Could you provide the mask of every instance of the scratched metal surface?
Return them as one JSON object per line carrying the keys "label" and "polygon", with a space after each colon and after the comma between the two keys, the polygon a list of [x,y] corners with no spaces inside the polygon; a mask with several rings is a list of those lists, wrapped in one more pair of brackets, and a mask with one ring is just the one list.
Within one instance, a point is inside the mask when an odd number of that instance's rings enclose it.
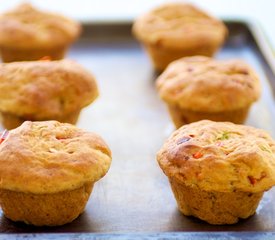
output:
{"label": "scratched metal surface", "polygon": [[[14,233],[14,235],[0,235],[0,239],[6,236],[18,238],[46,236],[51,240],[55,236],[75,238],[79,235],[66,235],[72,233],[83,233],[82,237],[92,237],[91,233],[97,233],[94,237],[99,238],[103,236],[110,240],[112,235],[99,235],[109,233],[121,234],[128,233],[137,234],[145,239],[169,237],[169,232],[178,232],[174,236],[178,236],[179,232],[184,232],[183,237],[197,237],[196,232],[223,232],[234,239],[236,232],[244,232],[245,236],[251,236],[246,232],[256,231],[260,233],[275,231],[275,188],[264,195],[255,215],[234,225],[226,226],[213,226],[191,217],[185,217],[177,209],[175,201],[166,178],[157,165],[155,158],[155,154],[173,130],[166,108],[158,97],[154,87],[154,81],[157,75],[154,71],[148,58],[141,47],[131,35],[130,24],[121,24],[112,25],[86,25],[82,38],[72,47],[68,56],[82,64],[95,75],[98,82],[101,94],[96,102],[82,111],[79,121],[77,125],[87,130],[97,132],[106,140],[113,152],[113,162],[109,173],[99,182],[95,186],[85,211],[80,217],[71,223],[63,226],[50,228],[29,226],[22,223],[15,223],[5,218],[0,210],[0,233]],[[275,107],[272,87],[275,81],[270,65],[266,61],[260,46],[266,42],[254,42],[253,29],[249,29],[248,25],[241,22],[227,22],[230,29],[230,35],[226,45],[216,56],[221,59],[232,58],[242,58],[252,65],[259,74],[262,82],[263,92],[261,99],[252,107],[246,124],[265,129],[275,138]],[[45,233],[63,233],[63,235],[45,235]],[[114,239],[119,236],[127,237],[132,235],[113,235]],[[274,235],[262,235],[270,238]],[[148,233],[159,233],[152,236]],[[28,235],[15,235],[24,233]]]}

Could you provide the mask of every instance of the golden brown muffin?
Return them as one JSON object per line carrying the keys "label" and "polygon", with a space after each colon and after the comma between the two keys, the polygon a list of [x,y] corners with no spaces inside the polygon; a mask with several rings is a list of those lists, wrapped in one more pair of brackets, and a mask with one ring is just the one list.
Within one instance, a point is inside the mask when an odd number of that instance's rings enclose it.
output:
{"label": "golden brown muffin", "polygon": [[60,123],[56,121],[34,122],[27,121],[18,128],[11,130],[6,138],[0,145],[0,204],[6,217],[14,221],[24,221],[25,223],[39,226],[46,225],[50,226],[61,225],[71,222],[83,212],[94,184],[107,173],[111,162],[111,153],[108,147],[101,137],[95,134],[84,131],[70,124]]}
{"label": "golden brown muffin", "polygon": [[134,22],[133,29],[133,33],[137,38],[145,47],[149,54],[156,69],[160,71],[164,70],[169,63],[182,57],[197,55],[212,56],[222,45],[227,34],[227,29],[223,23],[190,4],[177,2],[179,3],[168,3],[160,6],[141,16]]}
{"label": "golden brown muffin", "polygon": [[238,124],[242,123],[246,120],[247,114],[252,103],[258,99],[260,95],[260,85],[258,77],[251,67],[241,60],[215,60],[207,57],[199,56],[193,56],[180,59],[171,63],[165,71],[158,78],[156,84],[160,97],[167,103],[170,114],[177,128],[185,124],[205,119],[216,121],[230,121]]}
{"label": "golden brown muffin", "polygon": [[2,114],[2,120],[3,124],[6,128],[11,129],[16,127],[26,120],[38,121],[45,120],[57,120],[61,122],[76,123],[80,110],[94,101],[98,95],[98,91],[96,82],[93,76],[76,62],[69,60],[57,60],[55,61],[33,61],[6,63],[0,64],[0,111]]}
{"label": "golden brown muffin", "polygon": [[51,13],[43,12],[34,8],[29,4],[25,3],[20,5],[13,10],[3,14],[0,17],[0,52],[4,62],[32,60],[37,60],[45,56],[50,56],[52,60],[62,59],[64,56],[69,46],[77,39],[80,34],[81,28],[80,24],[72,20],[60,15]]}
{"label": "golden brown muffin", "polygon": [[215,122],[208,120],[204,120],[186,125],[175,131],[165,143],[156,156],[160,166],[169,179],[173,191],[180,211],[185,215],[191,215],[199,218],[211,224],[232,224],[237,222],[241,218],[247,218],[255,213],[258,204],[262,197],[264,192],[271,188],[275,183],[275,143],[265,131],[248,126],[238,125],[228,122]]}

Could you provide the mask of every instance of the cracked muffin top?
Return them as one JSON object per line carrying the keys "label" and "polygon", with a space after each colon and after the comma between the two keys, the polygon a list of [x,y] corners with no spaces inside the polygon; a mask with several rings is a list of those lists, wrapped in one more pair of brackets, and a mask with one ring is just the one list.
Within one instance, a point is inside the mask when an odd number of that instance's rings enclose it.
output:
{"label": "cracked muffin top", "polygon": [[58,118],[62,116],[78,110],[88,105],[95,100],[98,95],[98,90],[96,82],[93,76],[81,66],[75,62],[70,60],[46,61],[33,61],[6,63],[0,64],[0,90],[1,94],[0,101],[0,111],[6,112],[30,119],[49,119]]}
{"label": "cracked muffin top", "polygon": [[95,182],[105,175],[110,166],[111,160],[111,153],[108,147],[101,137],[93,133],[87,132],[72,125],[55,121],[35,122],[26,121],[19,127],[10,131],[7,137],[0,145],[0,188],[15,191],[34,193],[38,194],[51,193],[75,189],[88,182]]}
{"label": "cracked muffin top", "polygon": [[258,77],[251,67],[241,60],[216,60],[211,58],[200,56],[195,56],[193,57],[186,57],[173,62],[166,69],[157,79],[156,84],[160,97],[167,103],[191,110],[196,111],[217,112],[221,111],[234,110],[249,106],[251,104],[259,98],[261,89]]}
{"label": "cracked muffin top", "polygon": [[44,12],[36,9],[27,3],[24,3],[15,8],[15,9],[5,13],[0,16],[0,45],[7,47],[30,48],[51,48],[66,45],[71,43],[79,36],[81,29],[80,24],[68,18],[57,14]]}
{"label": "cracked muffin top", "polygon": [[138,39],[144,42],[170,48],[194,48],[204,46],[206,42],[211,45],[218,46],[223,43],[227,34],[227,30],[225,26],[222,22],[207,14],[191,4],[183,3],[177,2],[179,3],[169,3],[162,5],[143,15],[137,18],[133,26],[133,32]]}
{"label": "cracked muffin top", "polygon": [[260,192],[270,189],[275,183],[275,143],[269,135],[265,131],[251,127],[227,122],[215,122],[206,120],[201,121],[185,125],[173,133],[160,150],[157,155],[157,159],[161,168],[168,177],[190,186],[197,186],[203,190],[208,191],[230,192],[234,191],[255,192]]}

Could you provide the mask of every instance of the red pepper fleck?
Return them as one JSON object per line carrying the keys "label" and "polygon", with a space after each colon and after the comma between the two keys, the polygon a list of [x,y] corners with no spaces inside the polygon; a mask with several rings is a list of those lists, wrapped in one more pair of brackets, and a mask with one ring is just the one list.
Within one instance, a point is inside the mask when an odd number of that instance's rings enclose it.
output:
{"label": "red pepper fleck", "polygon": [[9,131],[8,130],[4,130],[0,137],[0,144],[7,138]]}
{"label": "red pepper fleck", "polygon": [[248,176],[248,178],[251,184],[253,185],[257,183],[257,182],[262,180],[262,179],[266,177],[266,173],[264,172],[262,172],[260,178],[258,178],[258,179],[251,176]]}
{"label": "red pepper fleck", "polygon": [[192,138],[196,136],[192,134],[188,135]]}
{"label": "red pepper fleck", "polygon": [[257,180],[257,179],[251,176],[248,176],[248,178],[251,184],[254,185],[256,184]]}
{"label": "red pepper fleck", "polygon": [[51,57],[49,56],[44,56],[38,60],[42,61],[51,61]]}
{"label": "red pepper fleck", "polygon": [[197,159],[202,157],[204,155],[200,152],[197,152],[193,154],[193,157]]}
{"label": "red pepper fleck", "polygon": [[56,139],[61,141],[67,139],[65,137],[61,137],[57,136],[55,137]]}

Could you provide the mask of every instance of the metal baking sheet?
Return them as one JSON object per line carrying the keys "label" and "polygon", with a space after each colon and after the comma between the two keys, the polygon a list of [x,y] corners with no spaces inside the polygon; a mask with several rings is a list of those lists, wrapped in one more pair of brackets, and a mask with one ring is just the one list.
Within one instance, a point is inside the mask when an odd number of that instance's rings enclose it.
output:
{"label": "metal baking sheet", "polygon": [[[107,175],[100,181],[95,186],[84,213],[77,219],[71,223],[60,227],[35,227],[13,222],[4,217],[0,210],[0,240],[7,237],[24,238],[42,238],[52,239],[56,237],[62,239],[87,237],[110,239],[125,239],[129,238],[138,239],[167,239],[188,238],[203,236],[211,238],[227,238],[237,239],[241,236],[259,236],[272,239],[275,228],[275,188],[266,193],[257,210],[255,215],[234,225],[214,226],[192,217],[185,217],[178,210],[167,179],[160,169],[155,158],[156,153],[174,129],[165,106],[158,96],[154,85],[157,75],[154,71],[149,59],[139,44],[132,36],[130,23],[118,23],[116,24],[85,24],[82,37],[70,50],[68,57],[74,59],[91,71],[97,79],[101,94],[97,101],[82,111],[79,121],[77,125],[89,131],[93,131],[101,135],[112,149],[113,159],[112,165]],[[259,74],[262,84],[262,98],[252,107],[246,124],[267,130],[275,138],[275,112],[274,95],[275,91],[274,58],[259,28],[254,24],[241,21],[226,21],[230,31],[229,37],[224,47],[217,55],[218,59],[239,58],[243,59],[253,66]]]}

